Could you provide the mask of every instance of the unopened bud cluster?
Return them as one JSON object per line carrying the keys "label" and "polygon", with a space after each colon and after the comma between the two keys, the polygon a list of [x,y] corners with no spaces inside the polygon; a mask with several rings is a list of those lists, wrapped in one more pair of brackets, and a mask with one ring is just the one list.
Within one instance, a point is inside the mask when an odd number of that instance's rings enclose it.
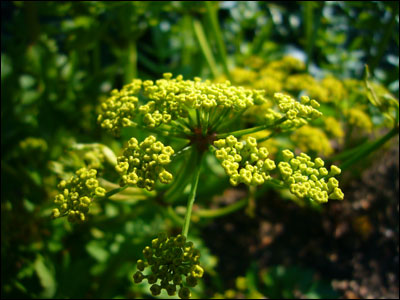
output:
{"label": "unopened bud cluster", "polygon": [[[178,296],[183,299],[187,299],[191,297],[191,293],[188,287],[193,287],[197,285],[197,280],[203,276],[204,270],[199,264],[200,252],[194,246],[192,242],[187,242],[185,236],[181,235],[169,238],[163,233],[158,235],[158,238],[152,240],[152,245],[144,248],[143,252],[144,260],[137,260],[137,270],[133,277],[135,283],[139,283],[146,279],[151,286],[150,289],[153,296],[160,295],[162,288],[166,290],[169,296],[175,295],[178,289]],[[148,275],[144,275],[145,269],[150,271]]]}
{"label": "unopened bud cluster", "polygon": [[301,96],[300,102],[296,100],[290,96],[282,93],[274,93],[274,101],[278,108],[280,112],[275,111],[271,108],[265,116],[267,123],[273,124],[278,120],[282,118],[287,119],[278,126],[283,130],[287,130],[300,127],[308,123],[308,119],[309,120],[315,119],[323,115],[321,112],[316,109],[320,106],[316,100],[312,100],[307,96]]}
{"label": "unopened bud cluster", "polygon": [[68,220],[71,222],[78,221],[85,221],[89,208],[94,196],[105,196],[105,189],[99,186],[99,182],[96,178],[97,170],[82,168],[77,171],[75,176],[71,177],[68,181],[63,180],[59,183],[58,187],[62,192],[56,196],[54,201],[60,208],[53,209],[52,216],[55,218],[63,216],[68,216]]}
{"label": "unopened bud cluster", "polygon": [[166,146],[161,142],[156,140],[155,136],[149,136],[139,144],[136,138],[129,139],[127,147],[124,150],[123,155],[117,158],[117,163],[116,170],[121,176],[121,185],[134,185],[149,190],[153,190],[157,178],[161,183],[168,184],[173,180],[173,175],[163,168],[171,162],[171,155],[175,154],[171,146]]}
{"label": "unopened bud cluster", "polygon": [[230,178],[230,183],[235,186],[240,183],[244,183],[247,185],[260,185],[271,178],[269,172],[276,167],[274,161],[268,158],[269,153],[266,147],[262,147],[258,148],[256,139],[250,136],[243,142],[239,142],[232,134],[225,139],[221,139],[214,142],[214,146],[218,148],[215,152],[216,157],[221,163],[226,173]]}
{"label": "unopened bud cluster", "polygon": [[300,198],[308,198],[319,203],[323,203],[328,201],[328,198],[331,199],[343,200],[344,196],[339,186],[339,181],[333,177],[342,172],[337,166],[332,165],[329,172],[324,166],[324,161],[320,158],[316,158],[313,162],[307,154],[303,153],[295,157],[293,153],[289,150],[285,150],[282,152],[284,160],[277,165],[284,182],[288,185],[291,192],[293,194]]}

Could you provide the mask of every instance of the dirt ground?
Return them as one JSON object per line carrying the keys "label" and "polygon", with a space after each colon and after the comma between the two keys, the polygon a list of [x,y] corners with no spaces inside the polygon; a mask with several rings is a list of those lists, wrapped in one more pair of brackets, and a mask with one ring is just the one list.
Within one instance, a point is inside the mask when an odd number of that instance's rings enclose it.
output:
{"label": "dirt ground", "polygon": [[330,281],[333,288],[345,299],[370,298],[399,298],[399,143],[397,139],[389,149],[376,154],[374,162],[371,166],[362,172],[358,179],[349,180],[343,188],[345,195],[345,201],[331,201],[323,207],[321,213],[307,208],[302,208],[293,202],[280,199],[272,192],[257,201],[256,214],[254,218],[245,217],[241,211],[216,220],[206,228],[204,238],[213,253],[219,257],[219,272],[227,278],[227,285],[233,287],[235,278],[245,274],[249,261],[256,261],[260,269],[273,265],[300,266],[315,270],[316,274]]}

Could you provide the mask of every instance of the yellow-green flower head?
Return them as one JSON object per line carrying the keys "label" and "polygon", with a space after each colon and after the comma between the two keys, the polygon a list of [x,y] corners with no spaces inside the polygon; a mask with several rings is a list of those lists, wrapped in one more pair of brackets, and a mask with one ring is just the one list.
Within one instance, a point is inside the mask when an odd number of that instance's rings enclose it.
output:
{"label": "yellow-green flower head", "polygon": [[344,131],[343,131],[341,123],[333,117],[328,117],[324,118],[325,131],[329,133],[332,136],[336,138],[343,138],[344,136]]}
{"label": "yellow-green flower head", "polygon": [[244,142],[239,142],[232,134],[225,139],[221,139],[214,142],[214,146],[218,149],[215,152],[216,157],[220,162],[226,173],[230,178],[230,183],[235,186],[241,183],[249,185],[260,185],[271,178],[269,172],[275,168],[275,162],[268,158],[269,153],[266,147],[262,147],[258,148],[256,139],[250,136],[246,138]]}
{"label": "yellow-green flower head", "polygon": [[85,152],[84,156],[83,157],[85,163],[89,169],[95,169],[100,170],[98,169],[103,169],[103,165],[105,161],[105,156],[100,149],[100,148],[96,147],[98,148],[93,148],[92,150]]}
{"label": "yellow-green flower head", "polygon": [[41,153],[46,152],[48,148],[47,142],[43,139],[41,138],[29,137],[22,140],[20,141],[19,145],[22,151],[23,152],[28,154],[28,153],[32,154],[32,152],[36,152]]}
{"label": "yellow-green flower head", "polygon": [[[165,73],[163,78],[156,81],[147,80],[143,82],[137,78],[131,84],[124,86],[121,91],[116,90],[112,91],[111,96],[108,100],[101,105],[102,113],[98,116],[98,120],[103,128],[110,130],[115,133],[118,133],[121,127],[134,126],[141,123],[148,127],[156,127],[162,124],[167,124],[174,120],[181,118],[188,118],[188,109],[194,109],[208,111],[214,108],[222,109],[227,108],[237,111],[241,111],[255,104],[260,104],[265,102],[264,91],[232,86],[229,81],[222,83],[213,83],[208,80],[202,81],[199,77],[192,80],[183,80],[182,75],[172,78],[172,73]],[[138,95],[142,95],[144,104],[140,106]]]}
{"label": "yellow-green flower head", "polygon": [[321,112],[317,110],[319,104],[316,100],[312,100],[307,96],[301,96],[300,102],[296,100],[289,95],[281,93],[274,93],[274,100],[280,112],[276,112],[270,108],[269,112],[265,116],[267,123],[273,123],[279,119],[284,117],[287,119],[282,123],[278,126],[283,130],[289,130],[295,128],[300,127],[306,124],[308,120],[315,119],[323,115]]}
{"label": "yellow-green flower head", "polygon": [[344,113],[346,114],[348,123],[356,127],[364,130],[367,132],[371,132],[372,128],[373,128],[373,124],[369,115],[366,113],[360,108],[350,108]]}
{"label": "yellow-green flower head", "polygon": [[250,68],[255,70],[259,69],[264,66],[266,62],[265,61],[262,57],[254,55],[252,55],[244,60],[244,65],[248,66]]}
{"label": "yellow-green flower head", "polygon": [[[180,75],[173,79],[171,73],[165,73],[163,79],[158,80],[154,83],[149,81],[144,89],[144,93],[149,99],[154,101],[155,108],[162,112],[165,108],[173,110],[177,107],[182,109],[183,112],[177,114],[181,117],[186,117],[188,108],[202,109],[207,111],[215,107],[226,108],[231,108],[238,111],[253,105],[256,101],[258,103],[264,101],[263,92],[232,86],[229,81],[222,83],[213,83],[209,80],[203,81],[199,78],[192,80],[183,80],[183,77]],[[158,105],[163,105],[162,109],[158,109]]]}
{"label": "yellow-green flower head", "polygon": [[344,196],[343,193],[339,187],[339,182],[334,177],[335,175],[339,175],[341,171],[337,166],[332,165],[329,172],[324,166],[324,161],[320,158],[316,158],[313,162],[307,154],[303,153],[295,157],[295,155],[289,150],[283,150],[282,153],[284,160],[278,164],[278,168],[283,181],[289,186],[290,192],[300,198],[308,198],[319,203],[323,203],[331,199],[343,200]]}
{"label": "yellow-green flower head", "polygon": [[287,73],[297,72],[306,70],[305,69],[305,63],[300,60],[292,56],[284,56],[282,59],[270,62],[267,67],[271,69],[276,69],[283,70]]}
{"label": "yellow-green flower head", "polygon": [[234,83],[235,84],[240,85],[244,85],[251,84],[256,80],[257,74],[257,73],[251,70],[246,69],[242,68],[235,68],[230,71],[230,72],[232,79],[233,77]]}
{"label": "yellow-green flower head", "polygon": [[203,276],[204,271],[199,262],[200,258],[200,252],[194,246],[192,242],[186,240],[185,236],[181,235],[169,238],[163,233],[158,235],[158,238],[152,240],[152,246],[146,246],[143,251],[144,260],[137,260],[137,270],[133,277],[135,283],[139,283],[146,279],[151,286],[150,289],[153,296],[159,295],[164,288],[170,296],[174,296],[179,288],[178,296],[183,299],[187,299],[191,297],[191,293],[188,287],[193,287],[197,285],[197,280]]}
{"label": "yellow-green flower head", "polygon": [[[266,140],[259,143],[258,144],[259,147],[263,147],[267,148],[269,153],[269,157],[275,157],[281,146],[281,142],[279,140],[272,138],[270,138]],[[250,136],[258,140],[264,138],[272,133],[272,131],[270,130],[261,130],[263,131],[258,131],[254,133],[252,133],[248,135],[243,136],[243,138],[245,138]]]}
{"label": "yellow-green flower head", "polygon": [[291,141],[304,152],[308,152],[311,151],[319,155],[327,156],[333,153],[333,149],[328,138],[324,132],[324,131],[319,128],[310,126],[309,125],[305,125],[294,132],[291,136]]}
{"label": "yellow-green flower head", "polygon": [[159,180],[161,183],[168,184],[173,181],[173,175],[164,168],[171,162],[171,156],[175,153],[171,146],[166,146],[161,142],[156,140],[155,136],[149,136],[139,144],[135,138],[131,138],[128,142],[128,145],[124,148],[123,155],[118,157],[117,160],[116,170],[121,176],[121,184],[136,186],[149,190],[153,190],[156,180]]}
{"label": "yellow-green flower head", "polygon": [[142,87],[142,81],[139,79],[134,79],[131,84],[126,85],[119,91],[115,89],[111,91],[111,95],[106,101],[101,104],[101,113],[98,117],[98,121],[101,125],[101,127],[106,129],[110,131],[115,134],[118,134],[121,128],[124,127],[132,126],[133,119],[136,117],[138,106],[139,106],[138,102],[139,100],[138,95]]}
{"label": "yellow-green flower head", "polygon": [[287,78],[284,86],[285,90],[292,92],[308,91],[310,87],[318,85],[318,82],[311,75],[307,74],[293,74],[295,75],[291,75]]}
{"label": "yellow-green flower head", "polygon": [[347,96],[347,92],[343,83],[338,79],[332,76],[326,76],[321,82],[321,86],[326,89],[327,95],[327,99],[323,99],[317,98],[322,102],[335,102],[337,103],[341,101]]}
{"label": "yellow-green flower head", "polygon": [[255,81],[254,80],[253,87],[257,89],[264,89],[267,96],[272,96],[276,93],[281,91],[283,87],[281,81],[273,77],[269,76],[264,76],[259,79]]}
{"label": "yellow-green flower head", "polygon": [[68,220],[71,222],[78,221],[85,221],[89,210],[89,207],[93,200],[94,196],[105,196],[105,189],[99,186],[99,182],[96,178],[97,171],[93,169],[82,168],[77,171],[75,176],[71,177],[68,181],[63,180],[59,183],[58,187],[62,192],[55,197],[54,203],[60,206],[59,208],[53,209],[53,217],[55,218],[64,216],[68,216]]}

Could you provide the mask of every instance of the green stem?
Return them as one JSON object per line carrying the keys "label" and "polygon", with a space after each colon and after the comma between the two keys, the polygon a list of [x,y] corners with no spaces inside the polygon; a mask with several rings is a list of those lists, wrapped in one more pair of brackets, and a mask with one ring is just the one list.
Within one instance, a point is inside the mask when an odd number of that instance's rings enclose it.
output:
{"label": "green stem", "polygon": [[371,94],[372,98],[368,97],[370,101],[375,106],[379,107],[381,106],[381,102],[377,96],[374,89],[373,88],[368,79],[369,79],[370,75],[369,66],[367,65],[365,65],[365,70],[364,83],[367,90],[370,94]]}
{"label": "green stem", "polygon": [[188,151],[191,147],[191,143],[187,143],[189,144],[186,144],[173,154],[171,157],[173,159],[180,155],[186,151]]}
{"label": "green stem", "polygon": [[263,46],[265,42],[266,41],[270,39],[270,36],[273,31],[273,27],[274,25],[273,21],[273,17],[268,6],[265,9],[266,17],[266,21],[267,23],[265,24],[255,32],[255,36],[252,43],[251,44],[251,53],[254,55],[259,55]]}
{"label": "green stem", "polygon": [[186,14],[183,15],[182,20],[183,25],[181,29],[182,35],[181,33],[181,37],[182,53],[182,65],[185,66],[189,66],[191,62],[192,47],[190,47],[191,43],[187,42],[192,39],[192,34],[190,30],[191,19],[190,15],[186,13]]}
{"label": "green stem", "polygon": [[204,218],[215,218],[224,216],[229,214],[242,208],[247,205],[248,201],[248,198],[244,198],[234,203],[224,207],[210,210],[206,209],[197,210],[194,214],[199,217]]}
{"label": "green stem", "polygon": [[223,123],[216,127],[215,126],[215,130],[222,130],[229,127],[233,124],[241,123],[240,122],[240,120],[243,114],[247,109],[248,108],[246,108],[242,110],[238,112],[237,112],[236,116],[231,118],[226,122]]}
{"label": "green stem", "polygon": [[307,56],[306,65],[306,69],[308,70],[312,55],[313,47],[313,38],[312,40],[313,32],[313,9],[314,3],[310,1],[305,1],[304,4],[303,19],[305,23],[304,26],[305,26],[304,30],[305,34],[306,46],[305,44]]}
{"label": "green stem", "polygon": [[256,200],[255,196],[256,190],[256,186],[249,186],[249,190],[248,203],[246,210],[246,213],[248,216],[253,218],[255,216]]}
{"label": "green stem", "polygon": [[378,149],[386,143],[386,142],[399,133],[399,127],[395,127],[385,135],[376,141],[372,143],[367,147],[363,149],[354,156],[350,158],[341,164],[340,167],[342,170],[346,170],[348,168],[353,164]]}
{"label": "green stem", "polygon": [[286,120],[286,117],[283,117],[275,122],[274,124],[263,125],[251,128],[241,130],[225,133],[217,134],[216,138],[218,139],[220,138],[224,138],[230,135],[234,135],[236,137],[241,137],[241,136],[253,133],[267,129],[274,127],[282,123]]}
{"label": "green stem", "polygon": [[190,222],[192,210],[195,199],[198,184],[201,168],[202,154],[200,154],[200,155],[195,173],[192,184],[191,189],[188,200],[183,229],[182,230],[182,234],[186,237],[187,237],[189,229]]}
{"label": "green stem", "polygon": [[147,198],[156,196],[155,191],[148,191],[145,189],[130,186],[126,185],[122,187],[107,180],[103,178],[99,178],[100,184],[100,185],[106,189],[111,188],[113,189],[109,191],[102,197],[98,197],[96,198],[103,199],[109,198],[112,196],[116,194],[121,193],[121,195],[118,195],[124,198],[130,197],[139,198]]}
{"label": "green stem", "polygon": [[127,185],[125,185],[125,186],[114,189],[106,193],[105,196],[99,198],[108,198],[124,190],[129,186]]}
{"label": "green stem", "polygon": [[330,157],[327,161],[331,162],[345,159],[353,155],[358,152],[362,149],[367,147],[372,143],[369,141],[365,141],[365,142],[357,146],[350,149],[345,150],[341,152],[334,156]]}
{"label": "green stem", "polygon": [[391,14],[392,14],[391,18],[384,28],[384,33],[381,40],[380,40],[376,46],[377,46],[378,50],[376,56],[371,59],[370,68],[372,73],[373,73],[380,62],[382,57],[387,49],[390,39],[391,36],[395,30],[396,24],[396,19],[398,15],[398,3],[393,10],[392,8]]}
{"label": "green stem", "polygon": [[181,132],[188,134],[192,133],[191,132],[190,126],[189,128],[186,124],[187,123],[183,123],[173,120],[171,122],[172,125],[179,127]]}
{"label": "green stem", "polygon": [[137,77],[137,51],[136,40],[132,38],[128,43],[128,47],[126,53],[126,60],[125,74],[124,79],[125,83],[129,83],[133,78]]}
{"label": "green stem", "polygon": [[222,122],[224,121],[225,117],[229,114],[230,110],[229,108],[223,108],[220,112],[216,111],[214,114],[214,117],[212,121],[211,122],[212,126],[211,126],[210,130],[213,131],[217,129],[221,123]]}
{"label": "green stem", "polygon": [[164,130],[159,128],[155,128],[141,127],[137,126],[136,128],[147,131],[159,134],[165,136],[171,137],[172,138],[183,139],[187,140],[189,138],[183,133],[176,133],[169,131]]}
{"label": "green stem", "polygon": [[173,182],[171,186],[165,194],[164,199],[166,199],[166,202],[172,202],[179,196],[183,193],[183,191],[187,185],[187,181],[190,176],[191,172],[195,166],[196,156],[196,152],[193,148],[187,161],[183,163],[178,173],[177,177]]}
{"label": "green stem", "polygon": [[232,80],[228,67],[225,45],[223,39],[218,20],[217,12],[215,8],[213,5],[215,4],[210,1],[205,1],[206,11],[207,9],[207,14],[211,24],[212,32],[216,41],[216,43],[220,56],[225,74],[230,81]]}
{"label": "green stem", "polygon": [[208,64],[213,77],[216,78],[218,75],[218,71],[216,63],[209,44],[207,40],[206,36],[204,32],[203,27],[200,21],[196,19],[193,19],[192,23],[195,35],[199,43],[200,47],[201,50]]}
{"label": "green stem", "polygon": [[175,211],[172,207],[173,206],[168,206],[167,211],[168,216],[178,225],[182,226],[184,222],[184,221]]}
{"label": "green stem", "polygon": [[289,187],[282,181],[274,178],[271,179],[265,182],[264,186],[267,186],[272,187],[278,189],[284,189]]}
{"label": "green stem", "polygon": [[258,139],[257,138],[257,142],[258,144],[263,142],[273,137],[279,133],[276,131],[275,131],[271,133],[265,137]]}

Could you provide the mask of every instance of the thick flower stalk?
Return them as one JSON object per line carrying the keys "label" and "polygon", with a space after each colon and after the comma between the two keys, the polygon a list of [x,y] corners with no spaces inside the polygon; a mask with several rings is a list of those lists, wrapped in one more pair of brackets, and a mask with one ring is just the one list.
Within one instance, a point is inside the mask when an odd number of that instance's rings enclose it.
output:
{"label": "thick flower stalk", "polygon": [[303,153],[295,157],[293,153],[289,150],[284,150],[282,153],[285,160],[278,164],[278,168],[283,181],[289,186],[290,192],[300,198],[308,198],[319,203],[323,203],[331,199],[343,200],[344,196],[343,193],[339,187],[339,182],[334,176],[341,173],[341,169],[334,165],[331,166],[329,172],[324,166],[324,161],[320,158],[316,158],[313,162],[307,154]]}
{"label": "thick flower stalk", "polygon": [[219,150],[214,151],[216,156],[221,163],[226,173],[230,178],[230,183],[235,186],[240,183],[244,183],[247,185],[260,185],[272,177],[268,173],[276,167],[274,161],[268,158],[269,151],[264,147],[258,148],[256,139],[252,137],[247,137],[244,142],[239,142],[232,134],[225,139],[220,139],[214,142],[214,146]]}
{"label": "thick flower stalk", "polygon": [[127,147],[123,150],[123,155],[117,158],[117,164],[115,168],[117,172],[121,175],[121,186],[127,185],[136,186],[141,188],[145,188],[150,191],[154,189],[155,182],[158,180],[162,183],[167,184],[173,180],[173,175],[163,168],[171,162],[171,155],[175,154],[171,146],[166,146],[161,142],[156,140],[155,136],[149,136],[139,144],[136,138],[129,139]]}
{"label": "thick flower stalk", "polygon": [[[166,290],[168,295],[172,296],[176,294],[179,287],[178,296],[183,299],[187,299],[191,297],[191,293],[188,287],[193,287],[197,285],[197,280],[203,276],[204,270],[199,264],[200,252],[194,246],[192,242],[187,242],[185,236],[181,235],[169,238],[163,233],[158,235],[158,238],[152,240],[152,245],[144,248],[143,252],[144,260],[137,260],[137,270],[133,277],[135,283],[139,283],[146,279],[151,286],[150,289],[153,296],[160,295],[162,288]],[[148,272],[148,275],[143,274]]]}
{"label": "thick flower stalk", "polygon": [[99,186],[99,182],[96,178],[97,171],[93,169],[82,168],[77,171],[75,176],[71,177],[68,181],[63,180],[59,183],[58,187],[62,192],[55,197],[54,203],[60,206],[52,210],[52,216],[56,218],[64,216],[68,216],[68,220],[71,222],[80,221],[85,221],[87,217],[87,213],[89,212],[89,207],[92,202],[94,197],[97,196],[101,197],[105,195],[105,189]]}

